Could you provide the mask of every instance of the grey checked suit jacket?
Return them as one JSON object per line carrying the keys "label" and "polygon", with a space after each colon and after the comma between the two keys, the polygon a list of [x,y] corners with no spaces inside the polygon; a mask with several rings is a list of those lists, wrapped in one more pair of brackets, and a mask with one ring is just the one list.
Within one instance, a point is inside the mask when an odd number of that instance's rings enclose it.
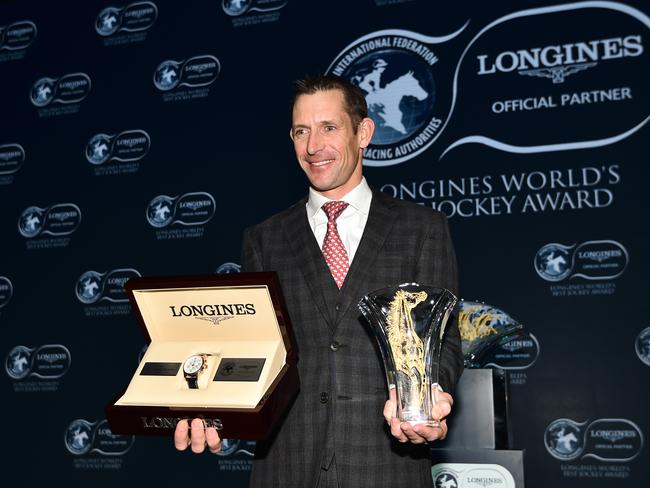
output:
{"label": "grey checked suit jacket", "polygon": [[[455,257],[444,214],[393,198],[374,191],[366,228],[343,286],[339,292],[329,271],[307,220],[306,199],[245,232],[242,262],[244,271],[278,271],[297,342],[301,391],[275,434],[265,441],[258,443],[251,479],[252,487],[304,488],[316,486],[321,466],[326,468],[335,453],[340,488],[387,487],[407,486],[411,488],[432,486],[428,448],[423,445],[400,444],[391,437],[382,415],[383,407],[387,397],[384,371],[375,341],[357,309],[357,303],[366,293],[392,284],[414,282],[444,287],[458,293]],[[454,321],[446,334],[442,357],[441,385],[451,393],[463,368],[458,329]]]}

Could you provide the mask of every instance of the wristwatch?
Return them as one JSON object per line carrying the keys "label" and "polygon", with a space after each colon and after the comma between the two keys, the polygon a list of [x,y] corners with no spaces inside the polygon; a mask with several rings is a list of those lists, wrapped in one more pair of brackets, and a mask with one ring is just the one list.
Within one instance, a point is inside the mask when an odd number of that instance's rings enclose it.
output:
{"label": "wristwatch", "polygon": [[184,376],[190,389],[198,389],[198,376],[203,370],[207,368],[207,358],[208,354],[199,354],[190,356],[186,359],[183,365],[183,370]]}

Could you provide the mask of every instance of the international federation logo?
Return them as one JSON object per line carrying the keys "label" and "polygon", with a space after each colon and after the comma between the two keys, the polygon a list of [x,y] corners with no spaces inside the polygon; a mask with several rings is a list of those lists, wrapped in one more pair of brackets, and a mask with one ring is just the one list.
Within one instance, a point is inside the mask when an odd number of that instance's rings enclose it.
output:
{"label": "international federation logo", "polygon": [[68,427],[65,434],[65,445],[69,452],[75,455],[82,455],[87,453],[91,449],[93,438],[94,425],[86,420],[79,419],[72,422]]}
{"label": "international federation logo", "polygon": [[95,302],[100,298],[101,294],[102,275],[94,271],[87,271],[79,279],[75,288],[77,298],[84,304],[91,304]]}
{"label": "international federation logo", "polygon": [[170,224],[173,218],[173,211],[174,202],[172,198],[165,195],[161,195],[154,198],[149,204],[147,208],[147,219],[150,224],[155,227],[164,227]]}
{"label": "international federation logo", "polygon": [[436,45],[457,37],[464,28],[445,37],[432,37],[405,30],[384,30],[369,34],[348,45],[336,58],[326,72],[344,77],[360,88],[364,92],[370,115],[376,126],[371,143],[364,153],[364,164],[371,166],[389,166],[411,159],[424,151],[437,139],[447,119],[451,104],[451,95],[440,95],[452,91],[441,89],[436,79],[440,71]]}
{"label": "international federation logo", "polygon": [[572,267],[572,253],[571,251],[574,246],[565,246],[561,244],[551,243],[542,247],[537,253],[535,257],[535,268],[540,277],[548,281],[559,281],[565,278],[571,273]]}
{"label": "international federation logo", "polygon": [[34,206],[30,206],[22,212],[18,222],[19,232],[25,237],[29,238],[34,237],[40,233],[43,228],[45,217],[45,209]]}
{"label": "international federation logo", "polygon": [[96,20],[95,24],[95,28],[98,33],[103,36],[108,36],[116,32],[120,24],[120,9],[113,7],[107,7],[101,11]]}
{"label": "international federation logo", "polygon": [[448,471],[442,471],[435,476],[434,483],[434,488],[458,488],[458,481],[455,475]]}
{"label": "international federation logo", "polygon": [[56,80],[46,77],[38,80],[31,89],[30,98],[33,104],[38,107],[42,107],[48,105],[53,100]]}
{"label": "international federation logo", "polygon": [[635,349],[638,356],[641,361],[646,365],[650,366],[650,327],[643,329],[637,337],[635,343]]}
{"label": "international federation logo", "polygon": [[168,60],[161,63],[154,72],[154,83],[157,88],[163,91],[169,91],[176,87],[180,81],[180,75],[181,63],[172,60]]}
{"label": "international federation logo", "polygon": [[250,7],[252,3],[252,0],[222,0],[222,7],[225,13],[231,16],[238,16],[244,14]]}
{"label": "international federation logo", "polygon": [[548,452],[557,459],[562,460],[573,460],[580,456],[584,449],[584,444],[582,428],[586,423],[580,424],[568,419],[558,419],[551,423],[547,428],[544,436],[545,446]]}
{"label": "international federation logo", "polygon": [[24,346],[16,346],[8,354],[5,361],[5,368],[7,373],[11,378],[16,380],[25,378],[30,373],[31,357],[34,349],[30,349]]}
{"label": "international federation logo", "polygon": [[85,151],[87,160],[93,164],[98,165],[107,161],[110,155],[111,137],[105,134],[97,134],[91,139],[86,147],[86,151]]}

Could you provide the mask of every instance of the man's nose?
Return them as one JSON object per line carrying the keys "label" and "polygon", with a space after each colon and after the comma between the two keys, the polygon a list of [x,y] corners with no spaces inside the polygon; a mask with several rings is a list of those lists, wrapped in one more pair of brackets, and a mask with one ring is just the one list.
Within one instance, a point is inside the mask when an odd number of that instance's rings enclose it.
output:
{"label": "man's nose", "polygon": [[307,143],[307,152],[311,155],[315,154],[323,148],[323,144],[322,139],[318,131],[312,131],[309,135]]}

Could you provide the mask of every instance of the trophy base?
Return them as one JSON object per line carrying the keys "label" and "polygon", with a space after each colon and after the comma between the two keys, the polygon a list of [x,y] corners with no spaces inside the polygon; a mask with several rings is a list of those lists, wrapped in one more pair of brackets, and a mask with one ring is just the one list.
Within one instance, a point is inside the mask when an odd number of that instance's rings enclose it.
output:
{"label": "trophy base", "polygon": [[440,426],[440,422],[436,420],[424,419],[415,419],[411,420],[407,419],[399,419],[403,422],[407,422],[413,426],[420,425],[425,425],[429,427],[438,427]]}

